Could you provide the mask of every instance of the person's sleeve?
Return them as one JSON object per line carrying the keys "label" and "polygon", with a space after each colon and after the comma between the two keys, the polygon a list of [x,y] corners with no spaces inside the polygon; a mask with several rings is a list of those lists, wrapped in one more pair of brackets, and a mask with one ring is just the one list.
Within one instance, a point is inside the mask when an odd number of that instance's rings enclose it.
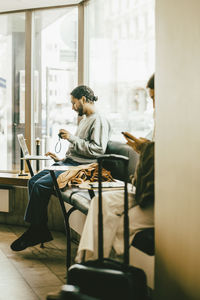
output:
{"label": "person's sleeve", "polygon": [[100,118],[101,119],[96,119],[93,123],[90,129],[90,139],[88,140],[82,139],[76,136],[72,135],[71,134],[69,140],[72,144],[73,142],[74,150],[80,155],[88,157],[96,157],[101,155],[105,153],[108,141],[109,141],[110,133],[110,125],[107,120]]}
{"label": "person's sleeve", "polygon": [[136,188],[136,193],[135,197],[136,203],[138,203],[141,207],[145,207],[149,205],[150,204],[154,203],[154,150],[154,142],[149,142],[145,144],[144,144],[141,152],[139,162],[136,170],[134,184]]}

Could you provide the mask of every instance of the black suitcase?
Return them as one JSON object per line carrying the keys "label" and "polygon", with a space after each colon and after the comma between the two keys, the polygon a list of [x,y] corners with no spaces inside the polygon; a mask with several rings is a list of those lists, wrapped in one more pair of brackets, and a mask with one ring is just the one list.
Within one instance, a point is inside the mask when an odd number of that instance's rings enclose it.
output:
{"label": "black suitcase", "polygon": [[[116,155],[110,154],[112,155],[105,155],[98,158],[99,170],[99,203],[98,226],[98,260],[89,261],[79,264],[74,264],[69,268],[67,278],[67,283],[79,286],[81,292],[90,296],[98,298],[102,300],[120,300],[124,299],[129,300],[147,300],[147,291],[146,276],[143,270],[137,268],[129,265],[129,229],[128,206],[127,177],[128,158],[123,156]],[[103,227],[102,204],[102,190],[101,179],[102,163],[105,159],[120,160],[124,162],[124,262],[122,263],[114,260],[103,258]]]}

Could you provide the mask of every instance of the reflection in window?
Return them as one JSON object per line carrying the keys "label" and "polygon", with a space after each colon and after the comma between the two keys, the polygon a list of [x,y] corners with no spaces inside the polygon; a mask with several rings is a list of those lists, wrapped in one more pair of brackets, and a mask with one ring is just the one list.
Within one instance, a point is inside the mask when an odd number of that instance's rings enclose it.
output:
{"label": "reflection in window", "polygon": [[119,132],[127,130],[137,136],[146,136],[152,130],[153,124],[153,112],[152,101],[147,97],[146,86],[147,79],[154,73],[155,50],[154,17],[151,12],[154,12],[154,0],[144,1],[139,1],[133,0],[129,1],[119,0],[115,1],[101,0],[91,0],[86,7],[87,11],[86,27],[88,31],[85,33],[86,39],[87,55],[85,60],[87,65],[86,81],[94,90],[99,97],[99,109],[107,113],[107,117],[111,122],[113,129],[113,134],[112,139],[125,140]]}

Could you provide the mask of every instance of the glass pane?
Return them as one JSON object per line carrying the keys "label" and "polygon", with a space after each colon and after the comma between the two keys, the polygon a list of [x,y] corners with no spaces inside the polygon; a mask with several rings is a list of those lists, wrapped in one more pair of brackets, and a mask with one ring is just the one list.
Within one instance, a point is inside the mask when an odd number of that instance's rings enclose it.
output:
{"label": "glass pane", "polygon": [[0,139],[1,149],[0,170],[19,170],[19,161],[20,155],[19,144],[17,138],[17,133],[24,133],[25,123],[24,125],[25,107],[25,80],[24,76],[25,64],[25,13],[14,13],[12,14],[0,15]]}
{"label": "glass pane", "polygon": [[[41,10],[34,13],[34,50],[33,54],[34,64],[34,86],[33,90],[34,108],[34,139],[39,138],[41,141],[41,149],[40,153],[43,154],[48,151],[55,152],[55,146],[58,140],[58,133],[60,128],[65,128],[74,133],[76,127],[77,115],[72,111],[71,104],[70,93],[77,84],[77,76],[78,55],[77,51],[78,37],[78,10],[76,6],[72,8],[67,8],[47,10]],[[68,146],[68,141],[62,141],[62,148],[58,156],[63,158]]]}
{"label": "glass pane", "polygon": [[142,1],[133,0],[129,1],[121,0],[91,0],[86,7],[86,16],[85,21],[86,35],[86,49],[85,53],[86,71],[85,78],[88,85],[92,87],[99,98],[99,109],[107,113],[107,116],[111,123],[113,130],[112,139],[125,141],[120,131],[128,131],[137,136],[145,136],[150,138],[150,134],[153,128],[153,107],[151,99],[149,99],[146,89],[146,85],[147,81],[154,71],[155,65],[155,49],[154,10],[154,0]]}

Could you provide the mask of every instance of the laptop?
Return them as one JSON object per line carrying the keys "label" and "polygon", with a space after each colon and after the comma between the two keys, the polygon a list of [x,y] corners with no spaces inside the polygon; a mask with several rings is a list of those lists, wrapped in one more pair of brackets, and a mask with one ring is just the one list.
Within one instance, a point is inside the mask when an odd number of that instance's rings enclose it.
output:
{"label": "laptop", "polygon": [[51,158],[47,156],[39,155],[30,155],[28,149],[27,144],[26,146],[26,142],[24,138],[23,134],[19,134],[17,135],[20,146],[24,157],[23,157],[24,159],[35,160],[50,160]]}

